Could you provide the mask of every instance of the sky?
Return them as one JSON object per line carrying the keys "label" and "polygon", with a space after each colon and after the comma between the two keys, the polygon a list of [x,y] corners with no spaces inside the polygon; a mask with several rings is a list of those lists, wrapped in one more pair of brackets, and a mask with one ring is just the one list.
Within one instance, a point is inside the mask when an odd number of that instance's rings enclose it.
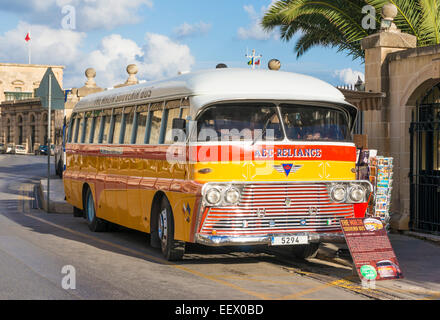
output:
{"label": "sky", "polygon": [[[273,58],[281,60],[281,70],[311,75],[335,85],[354,84],[360,75],[364,80],[364,66],[360,60],[355,60],[335,49],[316,47],[298,59],[294,50],[296,36],[289,42],[280,39],[278,30],[268,33],[264,31],[259,24],[264,13],[274,0],[132,0],[0,0],[0,62],[15,63],[28,63],[29,43],[32,64],[64,65],[64,88],[82,87],[86,80],[84,74],[86,68],[92,67],[97,71],[96,82],[101,87],[110,88],[127,80],[126,65],[134,63],[139,67],[138,80],[151,81],[175,76],[180,72],[215,68],[218,63],[225,63],[228,67],[248,68],[246,54],[255,49],[258,55],[262,55],[260,68],[267,68],[268,61]],[[28,44],[24,39],[29,31],[31,39]]]}

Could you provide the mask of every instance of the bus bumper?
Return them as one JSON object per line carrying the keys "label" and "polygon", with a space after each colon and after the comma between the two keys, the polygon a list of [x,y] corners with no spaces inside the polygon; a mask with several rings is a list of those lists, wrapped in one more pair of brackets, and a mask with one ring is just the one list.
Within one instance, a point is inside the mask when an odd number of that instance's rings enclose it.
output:
{"label": "bus bumper", "polygon": [[279,237],[282,236],[308,236],[308,243],[318,243],[322,242],[335,243],[345,243],[345,238],[342,232],[322,233],[307,233],[302,232],[302,233],[277,234],[273,234],[250,236],[228,236],[208,235],[196,234],[196,243],[197,243],[209,246],[229,246],[252,245],[272,245],[272,238],[275,236]]}

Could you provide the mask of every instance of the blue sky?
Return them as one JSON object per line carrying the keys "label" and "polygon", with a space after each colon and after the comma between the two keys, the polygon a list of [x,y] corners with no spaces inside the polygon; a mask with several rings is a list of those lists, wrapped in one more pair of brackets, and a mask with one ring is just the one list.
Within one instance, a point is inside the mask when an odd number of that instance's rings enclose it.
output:
{"label": "blue sky", "polygon": [[[362,63],[332,49],[314,48],[298,60],[293,50],[295,39],[286,43],[279,39],[277,31],[270,34],[264,33],[258,25],[263,12],[271,5],[271,0],[225,0],[221,1],[197,0],[30,0],[16,0],[12,3],[6,0],[0,0],[0,62],[27,63],[28,48],[24,40],[27,30],[31,31],[31,41],[32,63],[65,65],[64,87],[79,87],[84,84],[84,68],[93,67],[97,70],[97,83],[105,88],[126,81],[125,66],[131,62],[139,65],[138,79],[150,80],[172,76],[181,71],[214,68],[217,63],[223,62],[232,67],[247,67],[246,51],[254,49],[262,56],[262,69],[272,57],[281,60],[282,70],[308,74],[337,85],[355,81],[358,75],[365,71]],[[74,17],[74,28],[63,25],[68,15]]]}

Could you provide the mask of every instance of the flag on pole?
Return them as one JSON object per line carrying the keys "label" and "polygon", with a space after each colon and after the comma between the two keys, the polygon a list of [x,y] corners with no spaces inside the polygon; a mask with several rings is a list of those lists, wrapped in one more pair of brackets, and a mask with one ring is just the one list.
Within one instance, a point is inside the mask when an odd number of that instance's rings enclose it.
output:
{"label": "flag on pole", "polygon": [[30,30],[26,35],[25,40],[28,44],[28,64],[31,64],[31,44],[30,40],[31,40],[30,34]]}

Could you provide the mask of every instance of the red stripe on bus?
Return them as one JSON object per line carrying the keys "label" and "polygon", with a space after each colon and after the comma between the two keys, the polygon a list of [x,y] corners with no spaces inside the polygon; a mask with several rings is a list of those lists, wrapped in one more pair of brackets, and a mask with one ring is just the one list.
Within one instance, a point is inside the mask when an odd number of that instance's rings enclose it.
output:
{"label": "red stripe on bus", "polygon": [[78,145],[70,144],[66,146],[66,153],[90,156],[126,158],[133,158],[155,160],[174,160],[198,162],[263,161],[267,160],[276,161],[293,161],[310,160],[339,161],[356,162],[356,146],[322,145],[284,145],[266,146],[262,145],[254,146],[221,145],[183,146],[174,145],[158,146],[104,145]]}

